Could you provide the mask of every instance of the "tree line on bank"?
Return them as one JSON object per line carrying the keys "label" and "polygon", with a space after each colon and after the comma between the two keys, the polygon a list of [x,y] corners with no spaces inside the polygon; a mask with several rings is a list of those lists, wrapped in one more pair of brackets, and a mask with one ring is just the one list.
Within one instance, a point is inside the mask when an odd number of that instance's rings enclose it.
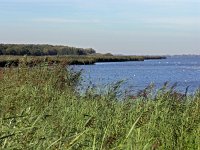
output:
{"label": "tree line on bank", "polygon": [[28,44],[0,44],[0,55],[29,55],[36,56],[53,55],[87,55],[96,53],[96,51],[94,49],[90,48],[85,48],[87,49],[81,48],[72,47],[66,46],[56,46],[44,44],[40,45]]}

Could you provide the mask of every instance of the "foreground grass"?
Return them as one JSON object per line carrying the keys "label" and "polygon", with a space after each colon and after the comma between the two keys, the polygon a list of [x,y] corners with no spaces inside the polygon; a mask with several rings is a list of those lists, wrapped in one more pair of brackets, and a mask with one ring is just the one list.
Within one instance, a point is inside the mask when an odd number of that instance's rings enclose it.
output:
{"label": "foreground grass", "polygon": [[19,68],[11,68],[3,69],[2,77],[0,81],[0,149],[86,149],[117,149],[115,150],[124,149],[182,149],[200,149],[200,93],[198,92],[193,96],[181,96],[163,88],[157,93],[156,97],[146,96],[142,96],[134,98],[127,98],[120,101],[116,99],[117,85],[112,86],[106,94],[96,94],[94,89],[89,89],[84,95],[80,95],[75,89],[80,80],[80,72],[67,71],[61,66],[48,66],[29,68],[21,65]]}

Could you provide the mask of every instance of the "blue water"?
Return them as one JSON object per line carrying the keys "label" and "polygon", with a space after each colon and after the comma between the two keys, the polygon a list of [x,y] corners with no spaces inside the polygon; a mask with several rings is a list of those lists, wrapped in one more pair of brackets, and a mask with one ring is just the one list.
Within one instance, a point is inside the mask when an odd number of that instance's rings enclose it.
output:
{"label": "blue water", "polygon": [[173,56],[171,57],[167,57],[167,59],[157,60],[134,61],[130,62],[118,62],[100,63],[96,63],[95,65],[73,66],[77,69],[83,69],[83,85],[92,84],[98,87],[103,87],[108,84],[122,80],[124,81],[122,87],[125,89],[130,89],[136,92],[143,89],[149,85],[149,84],[154,83],[157,89],[161,88],[166,81],[168,81],[170,85],[177,83],[177,88],[176,86],[177,91],[184,92],[187,86],[189,86],[189,91],[190,93],[194,92],[200,85],[200,56]]}

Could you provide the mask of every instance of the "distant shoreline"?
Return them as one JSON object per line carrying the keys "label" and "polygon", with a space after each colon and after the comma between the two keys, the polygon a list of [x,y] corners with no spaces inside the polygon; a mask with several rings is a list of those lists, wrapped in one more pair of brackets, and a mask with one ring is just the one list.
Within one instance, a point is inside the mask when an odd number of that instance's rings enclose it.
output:
{"label": "distant shoreline", "polygon": [[163,56],[151,56],[145,55],[141,56],[133,55],[114,55],[110,53],[103,54],[99,53],[98,53],[92,48],[79,48],[67,46],[59,45],[37,44],[0,44],[0,67],[13,66],[17,66],[21,63],[23,63],[29,66],[35,66],[37,65],[46,63],[50,65],[52,64],[63,63],[70,65],[92,65],[99,62],[103,63],[104,62],[115,62],[136,61],[142,61],[152,59],[164,59],[167,57]]}
{"label": "distant shoreline", "polygon": [[52,65],[50,64],[59,63],[64,63],[70,65],[92,65],[99,62],[103,63],[104,62],[116,62],[135,61],[141,61],[155,59],[166,59],[166,57],[164,56],[117,56],[93,55],[84,55],[86,56],[79,55],[75,55],[57,56],[23,56],[5,55],[1,55],[0,58],[0,67],[13,66],[17,66],[21,63],[24,63],[29,66],[35,66],[39,64],[46,63]]}

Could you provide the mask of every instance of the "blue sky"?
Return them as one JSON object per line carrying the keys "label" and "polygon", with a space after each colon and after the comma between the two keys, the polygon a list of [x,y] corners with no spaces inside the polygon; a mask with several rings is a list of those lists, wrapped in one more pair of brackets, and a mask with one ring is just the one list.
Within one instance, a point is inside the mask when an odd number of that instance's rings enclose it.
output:
{"label": "blue sky", "polygon": [[0,0],[0,43],[44,43],[60,45],[66,45],[80,47],[91,47],[102,53],[110,52],[117,54],[196,54],[200,54],[200,0]]}

